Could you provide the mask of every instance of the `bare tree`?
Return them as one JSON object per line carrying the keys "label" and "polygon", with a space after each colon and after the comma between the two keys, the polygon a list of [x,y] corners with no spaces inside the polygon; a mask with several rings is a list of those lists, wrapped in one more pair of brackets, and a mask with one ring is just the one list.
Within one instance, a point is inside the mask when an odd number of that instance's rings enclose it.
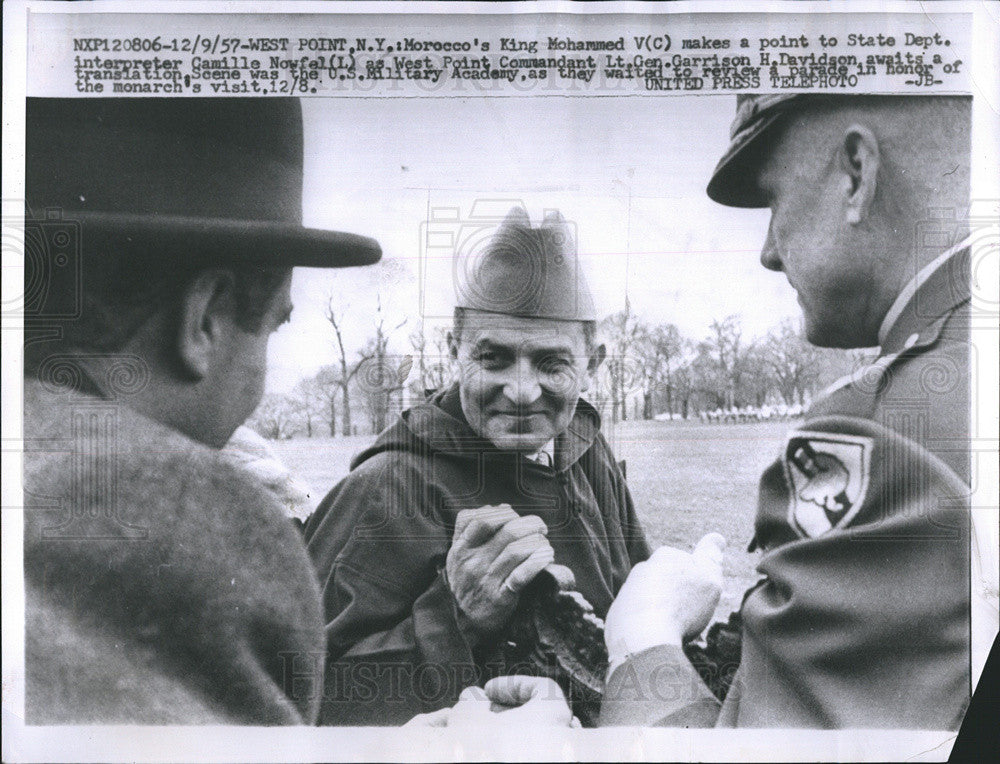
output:
{"label": "bare tree", "polygon": [[337,433],[337,413],[338,399],[342,393],[340,368],[336,365],[328,365],[321,368],[313,378],[317,392],[325,410],[325,419],[328,424],[330,437],[335,437]]}
{"label": "bare tree", "polygon": [[629,302],[626,298],[625,309],[607,316],[602,322],[602,328],[608,340],[608,358],[603,367],[608,378],[613,422],[623,421],[627,419],[626,397],[632,386],[641,366],[634,354],[634,346],[641,332],[641,326],[631,311]]}
{"label": "bare tree", "polygon": [[791,320],[786,319],[770,331],[763,344],[763,357],[769,369],[777,390],[786,404],[804,403],[806,393],[812,389],[819,376],[821,368],[821,352],[802,337]]}
{"label": "bare tree", "polygon": [[679,412],[684,419],[689,418],[691,400],[695,391],[694,378],[690,362],[687,362],[677,368],[672,375],[672,388],[673,400],[678,404]]}
{"label": "bare tree", "polygon": [[[342,422],[341,431],[344,436],[350,436],[352,431],[350,393],[351,381],[360,369],[360,362],[353,365],[348,364],[343,335],[343,312],[338,316],[334,308],[335,304],[340,302],[332,294],[328,296],[328,302],[325,312],[325,317],[334,330],[339,356],[338,360],[340,369],[335,381],[341,390],[342,408]],[[362,355],[361,361],[366,360],[366,356]],[[333,434],[333,425],[331,421],[331,434]]]}
{"label": "bare tree", "polygon": [[714,360],[718,374],[718,383],[722,386],[720,391],[728,407],[740,405],[741,385],[743,373],[743,349],[741,345],[742,331],[738,316],[730,315],[720,321],[715,319],[710,326],[711,334],[707,340],[709,352]]}
{"label": "bare tree", "polygon": [[442,327],[435,327],[431,334],[430,342],[432,353],[428,371],[430,386],[434,389],[442,389],[452,383],[453,370],[451,364],[451,354],[448,340],[449,329]]}
{"label": "bare tree", "polygon": [[694,355],[688,367],[691,378],[693,392],[698,398],[702,408],[711,409],[723,408],[727,406],[726,393],[727,386],[723,378],[717,361],[714,356],[710,342],[708,340],[697,343]]}
{"label": "bare tree", "polygon": [[770,353],[765,342],[755,342],[744,351],[741,358],[741,394],[744,399],[759,409],[767,403],[768,398],[776,387],[776,379],[774,367],[770,361]]}
{"label": "bare tree", "polygon": [[307,437],[313,437],[314,422],[322,419],[327,407],[326,391],[317,377],[302,378],[296,385],[292,394],[288,399],[294,413],[300,417],[305,425]]}
{"label": "bare tree", "polygon": [[421,396],[429,389],[427,383],[429,375],[428,369],[429,363],[427,356],[428,346],[424,323],[420,321],[416,327],[408,336],[409,343],[414,352],[416,360],[417,376],[413,383],[415,388]]}
{"label": "bare tree", "polygon": [[274,393],[264,395],[258,407],[248,420],[248,424],[262,436],[268,439],[274,440],[285,439],[291,435],[294,409],[287,396]]}
{"label": "bare tree", "polygon": [[413,381],[413,385],[421,398],[433,390],[438,390],[445,386],[449,380],[447,330],[441,327],[434,327],[429,336],[422,321],[408,338],[415,355],[416,377]]}
{"label": "bare tree", "polygon": [[654,398],[661,394],[665,399],[666,411],[672,416],[674,412],[674,389],[673,372],[681,360],[683,341],[678,328],[672,324],[662,324],[651,328],[639,325],[637,334],[635,351],[641,365],[643,384],[643,419],[650,419],[656,414]]}
{"label": "bare tree", "polygon": [[364,405],[368,412],[373,432],[381,432],[386,426],[393,398],[403,387],[413,365],[413,356],[391,357],[388,352],[388,344],[392,335],[407,323],[405,318],[389,330],[385,325],[385,316],[382,310],[381,298],[378,294],[375,318],[375,337],[369,340],[360,354],[361,358],[356,368],[359,373],[358,384],[364,392]]}

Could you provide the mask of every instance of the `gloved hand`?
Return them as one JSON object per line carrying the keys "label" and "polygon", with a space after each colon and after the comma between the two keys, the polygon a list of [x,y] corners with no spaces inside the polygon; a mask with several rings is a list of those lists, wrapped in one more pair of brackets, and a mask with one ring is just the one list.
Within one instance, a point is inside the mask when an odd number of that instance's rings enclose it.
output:
{"label": "gloved hand", "polygon": [[722,563],[725,540],[719,533],[711,533],[702,538],[691,553],[668,547],[660,547],[648,560],[635,566],[612,604],[605,621],[605,637],[612,669],[628,656],[657,645],[669,644],[681,647],[684,641],[697,635],[706,627],[719,601],[722,585]]}

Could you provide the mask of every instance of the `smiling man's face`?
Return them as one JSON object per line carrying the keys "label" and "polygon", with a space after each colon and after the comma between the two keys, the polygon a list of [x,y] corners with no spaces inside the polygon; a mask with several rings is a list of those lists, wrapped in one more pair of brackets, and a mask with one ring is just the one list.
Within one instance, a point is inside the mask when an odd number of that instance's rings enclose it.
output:
{"label": "smiling man's face", "polygon": [[451,353],[458,364],[462,410],[473,430],[501,450],[534,453],[569,426],[581,393],[588,389],[600,360],[599,353],[588,353],[583,322],[519,317],[467,310],[459,336],[450,338]]}

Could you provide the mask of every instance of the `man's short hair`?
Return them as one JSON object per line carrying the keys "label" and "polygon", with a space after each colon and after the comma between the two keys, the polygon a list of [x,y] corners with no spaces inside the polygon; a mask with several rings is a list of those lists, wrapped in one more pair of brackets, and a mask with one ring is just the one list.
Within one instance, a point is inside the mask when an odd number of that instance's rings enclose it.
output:
{"label": "man's short hair", "polygon": [[[90,262],[86,263],[81,299],[82,308],[80,318],[64,325],[61,339],[56,342],[45,341],[25,343],[25,371],[34,371],[49,354],[66,350],[112,353],[121,350],[148,319],[163,309],[173,316],[179,311],[181,298],[188,286],[206,267],[196,264],[161,263],[155,264],[133,260],[103,266]],[[282,267],[238,266],[226,266],[234,276],[235,321],[240,328],[251,333],[259,332],[273,300],[291,269]]]}
{"label": "man's short hair", "polygon": [[[590,354],[595,350],[597,343],[597,321],[584,320],[586,321],[570,321],[565,323],[579,324],[582,328],[586,352]],[[460,341],[462,332],[466,319],[466,314],[469,309],[461,307],[455,307],[453,317],[453,324],[452,333],[456,341]]]}

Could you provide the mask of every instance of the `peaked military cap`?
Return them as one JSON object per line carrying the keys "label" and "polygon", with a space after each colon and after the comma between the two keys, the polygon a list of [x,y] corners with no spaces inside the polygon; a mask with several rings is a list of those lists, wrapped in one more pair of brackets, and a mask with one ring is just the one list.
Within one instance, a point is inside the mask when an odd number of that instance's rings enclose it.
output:
{"label": "peaked military cap", "polygon": [[281,267],[291,266],[340,267],[373,263],[382,256],[377,241],[363,236],[302,226],[303,132],[301,103],[295,98],[28,98],[26,112],[26,197],[29,215],[49,220],[55,215],[79,225],[84,256],[145,257],[177,261],[184,257],[207,264],[248,263]]}
{"label": "peaked military cap", "polygon": [[564,320],[591,321],[597,318],[593,297],[580,265],[575,237],[570,227],[558,211],[549,211],[538,228],[532,228],[527,212],[522,207],[513,207],[482,250],[457,253],[455,280],[458,307],[522,317]]}
{"label": "peaked military cap", "polygon": [[786,95],[782,94],[739,94],[737,98],[737,113],[730,129],[730,145],[718,163],[707,186],[707,195],[715,201],[728,206],[749,208],[766,207],[768,203],[762,196],[757,185],[756,173],[758,164],[766,155],[767,143],[764,139],[766,133],[779,119],[798,108],[804,100],[810,98],[809,94]]}

